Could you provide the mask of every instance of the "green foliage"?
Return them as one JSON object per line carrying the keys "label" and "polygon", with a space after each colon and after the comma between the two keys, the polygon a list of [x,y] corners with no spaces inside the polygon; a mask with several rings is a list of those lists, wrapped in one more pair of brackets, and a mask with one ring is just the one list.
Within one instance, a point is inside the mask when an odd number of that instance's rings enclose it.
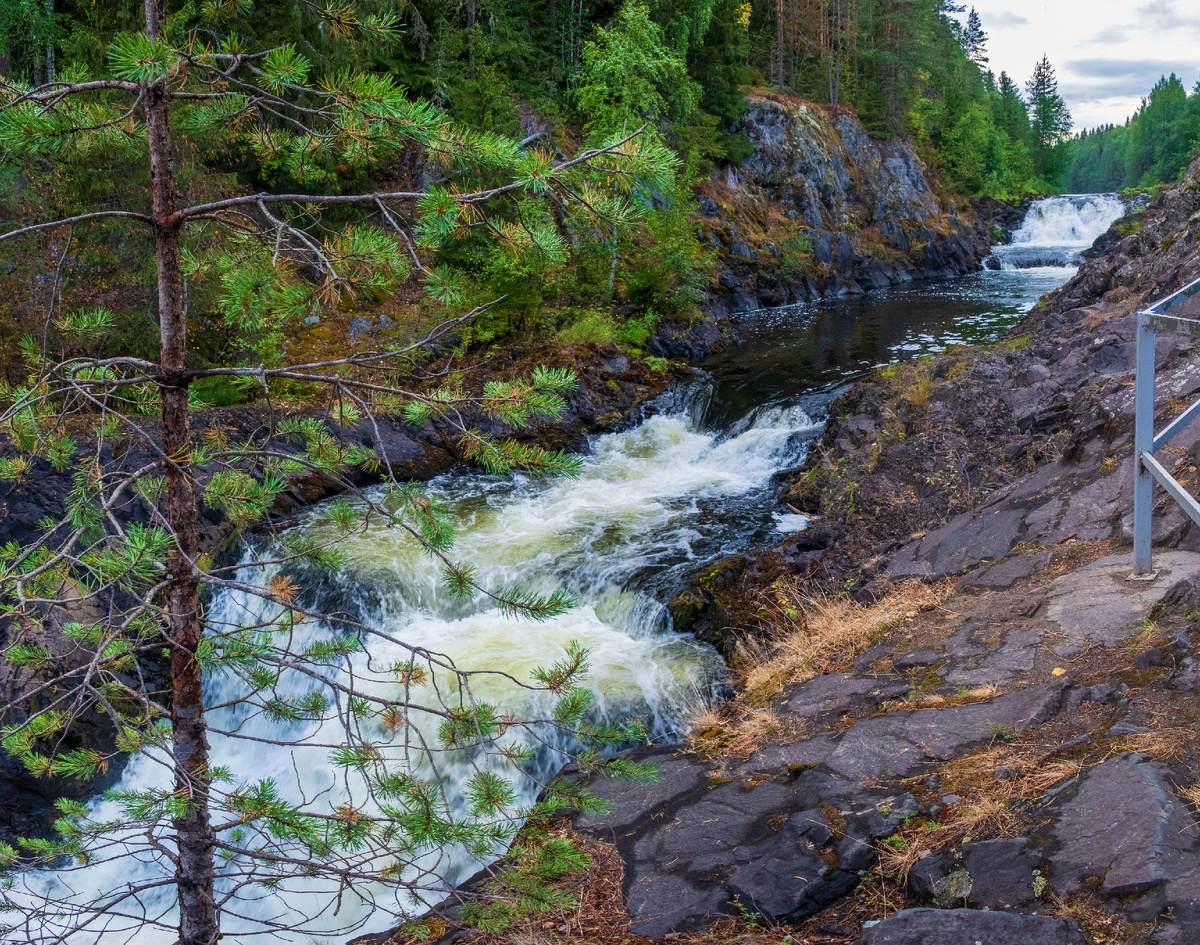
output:
{"label": "green foliage", "polygon": [[1026,86],[1030,119],[1030,140],[1035,172],[1048,181],[1057,181],[1065,170],[1063,150],[1059,147],[1067,138],[1072,126],[1072,119],[1064,101],[1058,93],[1056,76],[1047,56],[1043,56],[1036,66],[1032,76]]}
{"label": "green foliage", "polygon": [[1108,192],[1132,188],[1146,188],[1176,180],[1200,147],[1200,81],[1189,95],[1180,80],[1173,74],[1159,80],[1133,116],[1122,126],[1111,125],[1080,133],[1074,140],[1074,154],[1065,182],[1066,188],[1073,191]]}
{"label": "green foliage", "polygon": [[578,345],[593,343],[600,345],[614,344],[619,336],[618,326],[612,318],[602,313],[594,311],[586,311],[557,333],[556,340],[563,344]]}
{"label": "green foliage", "polygon": [[577,904],[577,897],[552,885],[558,879],[587,869],[592,858],[566,838],[548,836],[542,831],[530,828],[518,836],[516,853],[511,855],[506,866],[490,884],[488,901],[463,904],[462,917],[465,924],[494,934],[502,932],[519,918],[563,911]]}
{"label": "green foliage", "polygon": [[[747,63],[750,50],[749,35],[740,21],[743,6],[741,0],[716,0],[712,7],[710,24],[699,44],[691,42],[687,58],[689,73],[701,90],[698,108],[689,121],[677,124],[671,134],[683,156],[694,152],[703,160],[739,163],[750,154],[752,147],[746,137],[733,131],[745,112],[746,104],[743,88],[752,82],[751,70]],[[701,133],[687,133],[690,126]],[[704,170],[704,164],[697,164],[698,169]]]}
{"label": "green foliage", "polygon": [[699,87],[689,76],[684,58],[670,48],[665,32],[651,19],[649,10],[638,0],[626,0],[613,27],[597,29],[594,39],[584,44],[582,56],[583,65],[576,94],[576,106],[586,118],[587,127],[599,135],[630,134],[645,122],[657,123],[669,118],[679,120],[687,118],[694,110],[699,100]]}

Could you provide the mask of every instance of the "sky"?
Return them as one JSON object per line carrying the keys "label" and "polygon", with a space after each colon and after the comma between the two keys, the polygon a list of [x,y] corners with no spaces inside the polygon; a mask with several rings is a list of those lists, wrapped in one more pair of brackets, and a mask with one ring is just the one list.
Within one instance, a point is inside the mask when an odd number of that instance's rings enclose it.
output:
{"label": "sky", "polygon": [[968,0],[958,1],[978,10],[988,39],[989,66],[997,75],[1005,69],[1022,89],[1042,53],[1048,55],[1057,75],[1060,95],[1065,99],[1078,130],[1108,123],[1121,124],[1130,117],[1161,75],[1175,72],[1190,93],[1200,78],[1200,0]]}

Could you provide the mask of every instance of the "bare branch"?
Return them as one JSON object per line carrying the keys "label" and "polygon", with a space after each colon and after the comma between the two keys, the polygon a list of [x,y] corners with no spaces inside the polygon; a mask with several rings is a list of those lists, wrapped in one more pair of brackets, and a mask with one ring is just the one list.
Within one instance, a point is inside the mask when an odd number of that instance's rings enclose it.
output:
{"label": "bare branch", "polygon": [[9,232],[0,234],[0,241],[43,229],[67,225],[72,225],[91,220],[109,218],[123,218],[132,219],[152,226],[154,222],[152,217],[144,214],[128,211],[96,211],[50,222],[26,226]]}

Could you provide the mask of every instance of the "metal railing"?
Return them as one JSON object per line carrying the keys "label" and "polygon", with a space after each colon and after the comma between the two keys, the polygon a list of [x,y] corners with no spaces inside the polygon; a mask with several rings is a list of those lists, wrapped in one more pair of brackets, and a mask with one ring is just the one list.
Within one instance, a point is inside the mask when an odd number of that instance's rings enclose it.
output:
{"label": "metal railing", "polygon": [[1134,570],[1132,578],[1146,580],[1154,578],[1152,566],[1152,541],[1153,486],[1156,479],[1192,520],[1200,524],[1200,502],[1183,488],[1153,456],[1200,414],[1200,399],[1191,404],[1159,433],[1154,432],[1155,400],[1155,332],[1158,327],[1200,338],[1200,320],[1171,316],[1165,313],[1200,292],[1200,280],[1196,280],[1148,309],[1139,312],[1136,345],[1134,525]]}

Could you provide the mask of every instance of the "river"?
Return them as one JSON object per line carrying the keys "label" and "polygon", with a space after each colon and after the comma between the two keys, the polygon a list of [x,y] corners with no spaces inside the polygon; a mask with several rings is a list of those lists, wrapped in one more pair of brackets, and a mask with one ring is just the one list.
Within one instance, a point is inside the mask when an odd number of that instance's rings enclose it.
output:
{"label": "river", "polygon": [[[1069,278],[1079,254],[1122,211],[1115,197],[1052,198],[1034,206],[1011,247],[1000,247],[986,270],[950,281],[916,283],[849,299],[747,313],[737,319],[740,342],[704,361],[694,382],[680,385],[643,410],[624,430],[591,438],[578,479],[497,478],[462,468],[428,483],[428,494],[441,500],[457,534],[453,557],[476,566],[476,580],[491,591],[517,585],[543,594],[566,587],[577,601],[565,614],[540,624],[505,616],[487,598],[463,601],[445,590],[440,567],[401,531],[372,527],[342,541],[348,564],[335,579],[306,570],[251,567],[249,545],[240,578],[254,585],[285,578],[301,587],[300,602],[320,610],[342,612],[389,635],[335,671],[384,696],[398,685],[381,667],[412,659],[413,647],[436,654],[424,691],[440,686],[442,703],[462,695],[437,661],[527,680],[532,669],[563,659],[572,640],[591,651],[587,686],[594,692],[593,722],[619,722],[640,717],[653,739],[679,739],[693,710],[711,698],[722,666],[712,649],[672,630],[663,604],[686,572],[727,555],[772,544],[807,524],[801,517],[781,512],[775,499],[782,473],[802,463],[812,442],[821,435],[830,404],[847,386],[881,365],[958,345],[988,342],[1006,330],[1044,294]],[[230,767],[237,782],[272,781],[282,796],[334,810],[363,798],[326,763],[327,746],[343,740],[338,721],[284,724],[245,709],[246,682],[234,673],[210,681],[211,725],[214,763]],[[288,925],[304,914],[315,934],[383,929],[413,903],[379,884],[367,898],[342,895],[328,882],[309,879],[285,883],[272,895],[258,887],[231,900],[223,923],[238,939],[262,923]],[[123,855],[119,847],[68,874],[26,874],[25,881],[63,901],[161,875],[157,857]],[[132,898],[102,931],[71,937],[70,942],[170,943],[174,892],[165,886]],[[508,771],[501,759],[449,753],[432,762],[409,744],[393,747],[399,764],[407,754],[419,774],[440,782],[452,812],[467,810],[466,784],[479,770]],[[563,737],[544,727],[511,738],[534,754],[517,780],[514,806],[527,805],[562,762]],[[425,899],[476,871],[486,859],[459,851],[413,857],[404,874],[429,884]],[[473,696],[527,717],[545,717],[554,701],[547,693],[521,688],[502,676],[481,675],[472,686]],[[212,601],[210,617],[228,625],[253,625],[272,616],[255,597],[231,591]],[[118,790],[149,790],[163,785],[164,767],[139,755],[126,766]],[[315,539],[332,535],[331,505],[323,502],[299,515],[294,528]],[[276,695],[298,699],[322,688],[308,677],[284,678]],[[301,644],[329,637],[330,629],[309,623],[295,630]],[[97,798],[92,816],[115,817],[114,803]],[[288,750],[268,743],[285,735],[309,746]],[[435,719],[416,723],[417,734],[436,739]],[[220,888],[232,890],[237,871],[231,866]]]}

